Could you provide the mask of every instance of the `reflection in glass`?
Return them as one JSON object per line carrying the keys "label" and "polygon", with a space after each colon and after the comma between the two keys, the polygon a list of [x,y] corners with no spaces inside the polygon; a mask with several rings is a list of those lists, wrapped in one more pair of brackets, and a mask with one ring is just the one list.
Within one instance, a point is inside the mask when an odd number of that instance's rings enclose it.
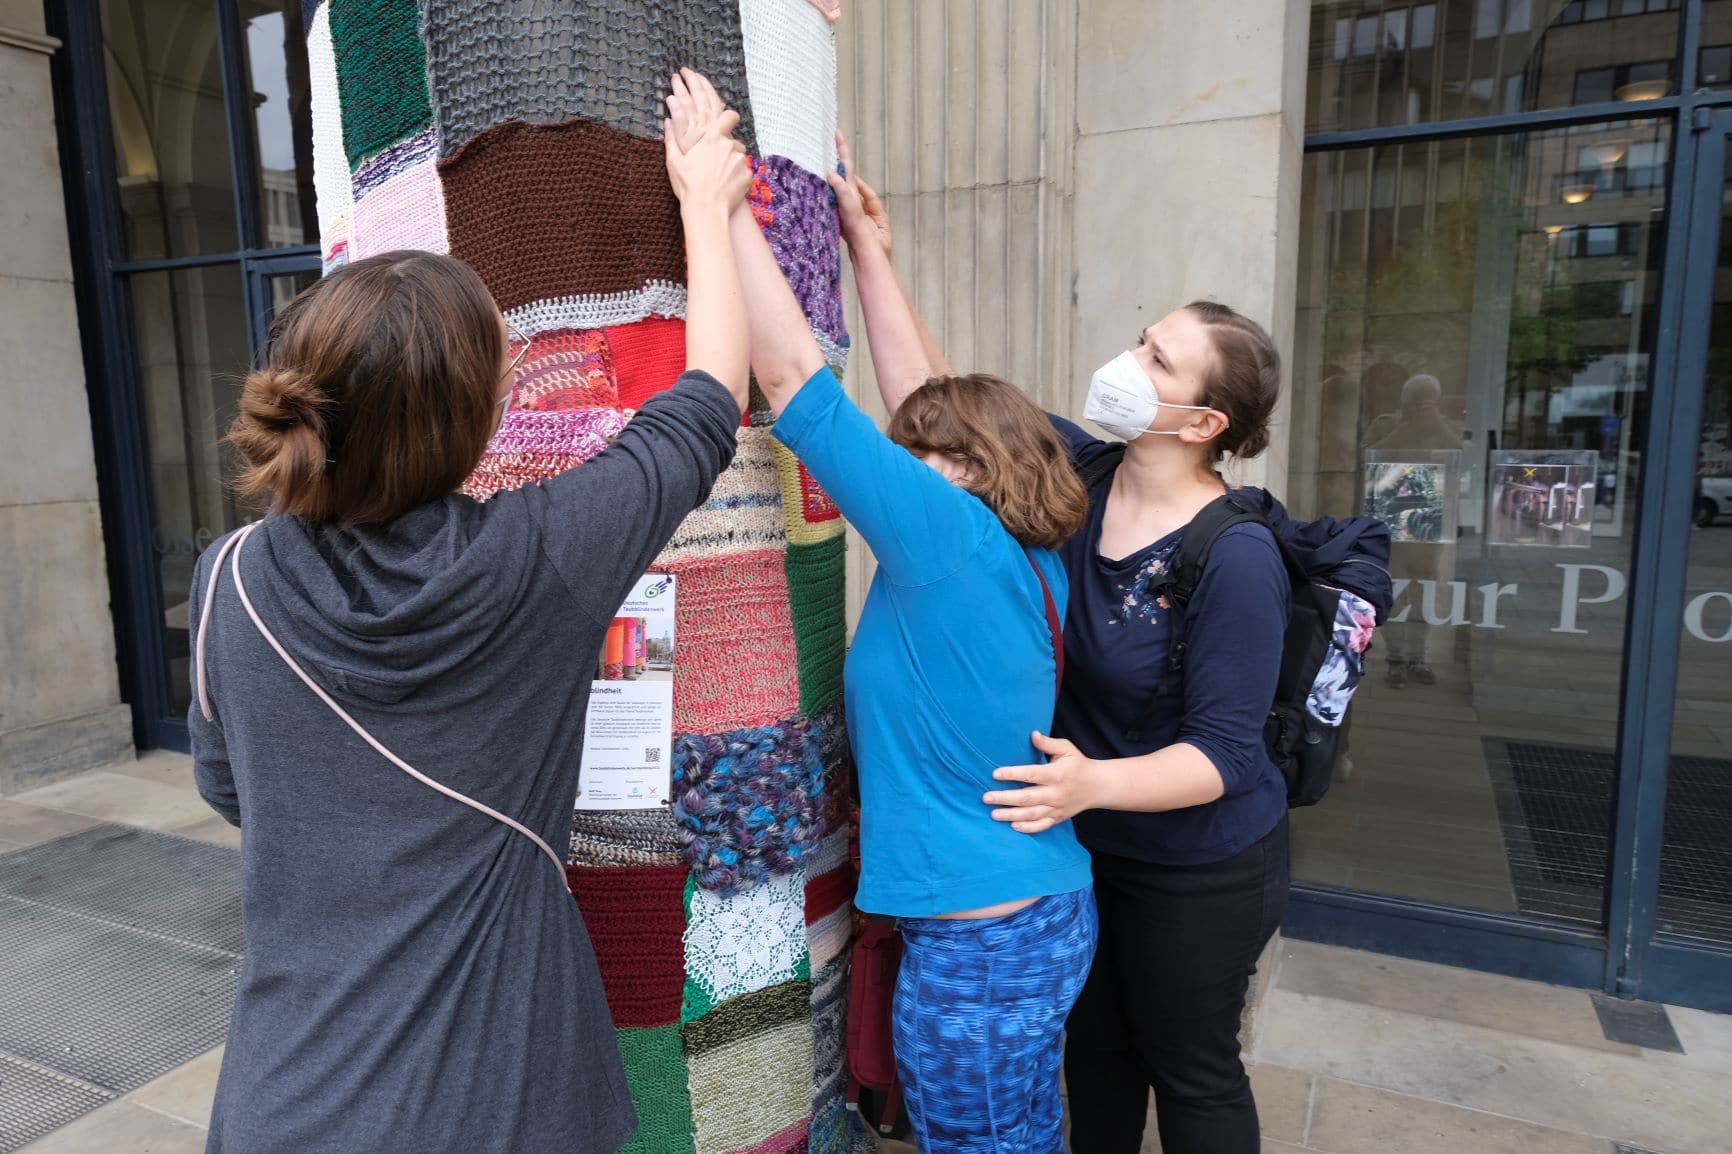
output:
{"label": "reflection in glass", "polygon": [[1313,0],[1311,20],[1307,132],[1318,133],[1502,114],[1612,100],[1639,102],[1665,96],[1675,88],[1680,22],[1679,0],[1594,0],[1562,4],[1522,0],[1485,0],[1391,4],[1377,0]]}
{"label": "reflection in glass", "polygon": [[235,411],[240,384],[249,366],[246,316],[240,271],[231,264],[207,268],[139,274],[129,279],[141,407],[146,427],[154,518],[153,535],[163,600],[162,621],[170,667],[165,671],[176,714],[187,706],[188,592],[196,556],[214,539],[262,510],[242,508],[227,485],[231,459],[220,441]]}
{"label": "reflection in glass", "polygon": [[214,7],[210,0],[102,0],[103,46],[127,257],[135,261],[234,251],[239,246]]}
{"label": "reflection in glass", "polygon": [[[1379,632],[1326,804],[1295,815],[1295,876],[1309,882],[1595,925],[1602,921],[1624,616],[1656,306],[1664,206],[1670,127],[1663,121],[1624,121],[1585,128],[1310,154],[1305,165],[1288,498],[1297,515],[1381,513],[1397,526],[1391,566],[1399,592],[1392,620]],[[1482,4],[1484,40],[1496,42],[1526,18],[1526,9]]]}
{"label": "reflection in glass", "polygon": [[312,163],[312,133],[307,59],[300,0],[274,0],[265,11],[244,7],[247,71],[254,94],[255,153],[259,164],[258,180],[260,245],[271,248],[318,242]]}
{"label": "reflection in glass", "polygon": [[1685,609],[1666,800],[1658,902],[1658,928],[1663,932],[1732,944],[1732,165],[1727,164],[1728,183],[1722,188],[1718,274],[1714,286],[1706,374],[1700,382],[1680,381],[1680,389],[1701,388],[1702,420],[1698,447],[1694,521],[1685,578]]}
{"label": "reflection in glass", "polygon": [[1732,0],[1703,0],[1700,45],[1698,59],[1698,87],[1723,90],[1732,86]]}

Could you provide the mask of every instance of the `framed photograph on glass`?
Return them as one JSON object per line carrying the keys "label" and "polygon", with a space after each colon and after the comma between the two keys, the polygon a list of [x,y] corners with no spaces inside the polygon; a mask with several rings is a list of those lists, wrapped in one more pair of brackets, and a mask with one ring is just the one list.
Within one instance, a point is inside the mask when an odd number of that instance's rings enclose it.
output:
{"label": "framed photograph on glass", "polygon": [[1458,488],[1460,481],[1460,450],[1390,450],[1365,452],[1362,477],[1362,501],[1364,514],[1384,520],[1390,527],[1393,541],[1442,544],[1454,542],[1457,531]]}
{"label": "framed photograph on glass", "polygon": [[1599,496],[1600,456],[1593,450],[1502,450],[1491,453],[1487,519],[1489,544],[1501,546],[1587,548],[1591,545]]}

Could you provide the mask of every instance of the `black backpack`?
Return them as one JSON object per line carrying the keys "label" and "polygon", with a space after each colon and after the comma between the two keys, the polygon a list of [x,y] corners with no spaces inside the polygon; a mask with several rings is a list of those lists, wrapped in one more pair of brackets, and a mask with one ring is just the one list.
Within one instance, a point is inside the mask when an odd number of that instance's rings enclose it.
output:
{"label": "black backpack", "polygon": [[[1200,581],[1211,546],[1228,528],[1249,522],[1269,527],[1283,559],[1291,584],[1291,605],[1277,687],[1263,736],[1271,757],[1286,781],[1289,806],[1309,806],[1319,801],[1331,784],[1339,727],[1361,674],[1372,628],[1383,623],[1392,605],[1393,584],[1389,573],[1390,537],[1386,523],[1371,517],[1294,522],[1271,494],[1261,489],[1233,490],[1210,503],[1188,525],[1156,591],[1177,607],[1167,666],[1146,708],[1124,737],[1139,742],[1173,681],[1182,677],[1186,651],[1184,610]],[[1113,474],[1123,455],[1123,445],[1114,445],[1077,471],[1089,490]]]}

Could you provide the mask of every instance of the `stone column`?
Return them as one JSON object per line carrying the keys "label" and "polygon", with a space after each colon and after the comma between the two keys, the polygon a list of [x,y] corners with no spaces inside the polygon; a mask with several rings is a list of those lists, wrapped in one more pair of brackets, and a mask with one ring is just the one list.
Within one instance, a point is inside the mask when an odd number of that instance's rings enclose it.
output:
{"label": "stone column", "polygon": [[88,402],[73,289],[48,60],[60,44],[44,34],[40,0],[0,0],[0,136],[0,273],[0,404],[10,415],[0,425],[0,796],[76,771],[133,755],[130,712],[120,701]]}
{"label": "stone column", "polygon": [[[1185,0],[1077,0],[1076,126],[1072,261],[1076,288],[1068,380],[1070,408],[1079,412],[1091,370],[1127,345],[1139,328],[1194,298],[1210,297],[1232,305],[1269,328],[1289,366],[1292,360],[1305,90],[1308,4],[1301,0],[1237,0],[1230,4],[1201,5]],[[1236,471],[1241,480],[1283,490],[1287,470],[1289,397],[1285,391],[1269,452]]]}

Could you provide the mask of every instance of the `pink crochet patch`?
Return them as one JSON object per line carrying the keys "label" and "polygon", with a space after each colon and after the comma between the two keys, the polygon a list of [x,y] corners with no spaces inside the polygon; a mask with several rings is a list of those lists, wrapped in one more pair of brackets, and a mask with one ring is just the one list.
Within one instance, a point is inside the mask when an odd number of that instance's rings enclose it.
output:
{"label": "pink crochet patch", "polygon": [[767,549],[734,554],[721,564],[708,557],[667,565],[667,570],[678,575],[673,729],[683,733],[705,733],[772,724],[799,712],[798,667],[782,550]]}
{"label": "pink crochet patch", "polygon": [[546,479],[575,467],[599,454],[625,426],[622,414],[611,407],[574,410],[536,411],[513,410],[505,414],[501,427],[487,447],[480,463],[461,488],[462,493],[482,502],[499,492]]}
{"label": "pink crochet patch", "polygon": [[399,249],[414,249],[440,253],[449,252],[444,198],[434,161],[427,158],[392,176],[357,200],[353,213],[353,249],[350,258],[357,260]]}

